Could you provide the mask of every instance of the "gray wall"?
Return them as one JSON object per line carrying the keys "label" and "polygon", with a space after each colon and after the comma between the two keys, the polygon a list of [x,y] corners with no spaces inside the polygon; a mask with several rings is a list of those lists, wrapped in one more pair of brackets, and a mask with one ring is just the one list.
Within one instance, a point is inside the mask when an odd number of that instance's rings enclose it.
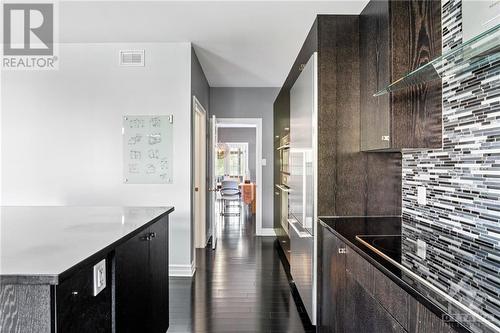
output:
{"label": "gray wall", "polygon": [[262,228],[273,228],[273,192],[274,190],[273,177],[273,104],[280,88],[269,87],[261,88],[210,88],[210,113],[219,118],[262,118],[263,126],[263,136],[262,140],[263,144],[263,159],[267,159],[267,165],[263,167],[263,182],[262,187],[263,191],[262,224]]}
{"label": "gray wall", "polygon": [[[210,87],[195,51],[193,47],[191,47],[191,95],[196,96],[197,100],[201,103],[205,110],[209,113],[210,103]],[[210,202],[208,193],[207,192],[206,227],[206,239],[208,240],[211,234],[210,215],[210,208],[209,206]],[[193,204],[194,200],[192,198],[191,207],[192,216],[191,220],[192,226],[191,230],[195,231],[194,227]],[[207,171],[210,164],[209,161],[210,156],[208,153],[208,146],[210,146],[210,142],[207,142]],[[192,187],[192,180],[194,177],[194,168],[191,164],[191,189]],[[211,133],[209,131],[209,114],[207,114],[207,133]],[[191,241],[194,245],[194,231],[191,234]],[[191,259],[194,260],[194,253],[191,251]],[[193,141],[191,142],[192,152],[194,153]],[[192,131],[194,126],[192,120],[191,127]],[[192,103],[192,97],[191,100],[191,110],[193,110]],[[194,161],[194,156],[192,156],[192,161]],[[209,184],[207,184],[207,189],[209,188]],[[206,175],[210,176],[211,172]]]}
{"label": "gray wall", "polygon": [[248,168],[250,172],[250,179],[255,182],[256,178],[256,171],[255,167],[256,159],[256,128],[219,128],[218,133],[218,142],[223,143],[248,143]]}
{"label": "gray wall", "polygon": [[191,46],[191,89],[192,95],[194,95],[203,106],[207,112],[209,112],[210,102],[210,87],[204,72],[194,49]]}

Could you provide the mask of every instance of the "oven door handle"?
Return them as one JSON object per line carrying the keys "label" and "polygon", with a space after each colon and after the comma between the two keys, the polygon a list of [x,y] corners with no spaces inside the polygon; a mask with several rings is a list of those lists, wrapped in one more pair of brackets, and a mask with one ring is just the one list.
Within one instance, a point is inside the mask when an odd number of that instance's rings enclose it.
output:
{"label": "oven door handle", "polygon": [[289,226],[290,224],[299,238],[310,238],[313,236],[310,234],[306,231],[300,231],[296,225],[296,224],[300,224],[299,223],[296,219],[291,218],[293,219],[288,219]]}
{"label": "oven door handle", "polygon": [[278,184],[274,185],[279,189],[284,192],[291,192],[291,189],[290,189]]}

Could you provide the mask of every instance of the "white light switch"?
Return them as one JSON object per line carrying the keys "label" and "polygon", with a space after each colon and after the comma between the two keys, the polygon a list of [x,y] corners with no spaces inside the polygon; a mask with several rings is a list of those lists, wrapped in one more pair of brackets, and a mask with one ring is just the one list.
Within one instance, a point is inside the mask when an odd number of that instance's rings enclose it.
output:
{"label": "white light switch", "polygon": [[420,187],[417,187],[417,201],[419,205],[425,205],[427,204],[426,195],[426,187],[422,186],[418,186]]}
{"label": "white light switch", "polygon": [[262,166],[266,166],[267,164],[267,160],[266,159],[262,159]]}
{"label": "white light switch", "polygon": [[426,259],[426,242],[422,240],[418,239],[417,240],[417,254],[420,258],[425,259]]}
{"label": "white light switch", "polygon": [[103,260],[96,264],[93,268],[93,295],[95,296],[101,292],[106,286],[106,261],[104,258]]}

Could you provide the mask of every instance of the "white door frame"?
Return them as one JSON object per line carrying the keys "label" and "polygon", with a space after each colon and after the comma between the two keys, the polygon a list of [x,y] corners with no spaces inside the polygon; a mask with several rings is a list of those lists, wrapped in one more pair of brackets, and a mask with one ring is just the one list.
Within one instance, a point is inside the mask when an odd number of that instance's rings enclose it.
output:
{"label": "white door frame", "polygon": [[[205,248],[207,243],[206,230],[206,222],[207,216],[206,212],[207,202],[206,198],[207,194],[207,188],[206,184],[207,174],[207,156],[206,152],[207,148],[207,141],[206,137],[207,129],[207,113],[203,106],[193,94],[193,118],[194,122],[193,127],[195,132],[196,128],[196,116],[198,113],[201,117],[200,122],[204,128],[199,134],[202,135],[202,141],[200,145],[200,151],[204,156],[204,165],[200,166],[201,175],[200,176],[201,180],[198,191],[202,207],[195,207],[196,200],[193,198],[194,211],[194,248]],[[196,171],[194,171],[193,177],[194,183],[196,182]],[[197,195],[194,191],[194,187],[196,184],[193,184],[193,197]],[[196,155],[196,148],[197,142],[194,142],[194,149]],[[194,133],[194,140],[196,140],[198,134]],[[200,214],[201,215],[198,219],[196,214]],[[197,161],[196,156],[195,158],[195,164]],[[194,165],[195,170],[198,166]]]}
{"label": "white door frame", "polygon": [[262,187],[263,185],[262,178],[262,118],[217,118],[217,128],[256,128],[256,228],[255,232],[257,236],[268,236],[267,232],[262,228]]}

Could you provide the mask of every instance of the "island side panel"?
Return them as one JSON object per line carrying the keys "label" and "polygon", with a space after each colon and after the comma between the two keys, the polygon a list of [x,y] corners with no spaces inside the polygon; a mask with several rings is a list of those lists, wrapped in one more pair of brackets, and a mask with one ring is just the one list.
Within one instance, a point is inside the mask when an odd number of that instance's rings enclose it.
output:
{"label": "island side panel", "polygon": [[40,333],[51,332],[51,287],[48,285],[33,285],[11,284],[0,284],[0,332],[5,333],[9,333],[13,332],[18,333]]}

